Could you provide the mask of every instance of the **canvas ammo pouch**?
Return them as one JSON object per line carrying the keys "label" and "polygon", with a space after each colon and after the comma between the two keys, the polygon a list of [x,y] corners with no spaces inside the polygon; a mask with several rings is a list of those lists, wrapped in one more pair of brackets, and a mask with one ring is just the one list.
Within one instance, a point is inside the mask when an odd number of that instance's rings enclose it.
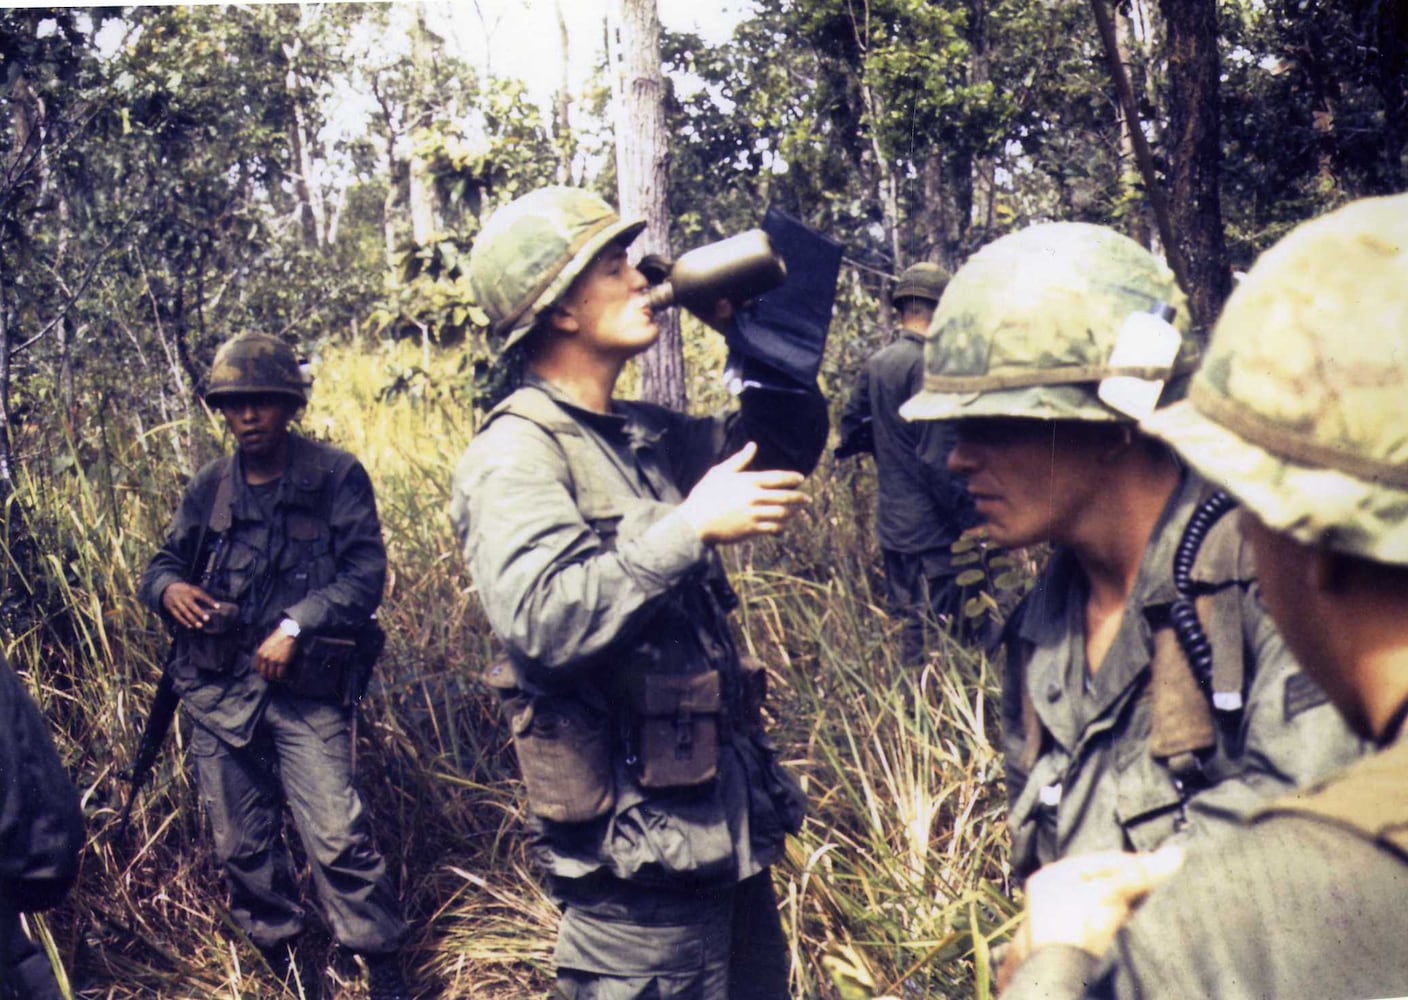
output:
{"label": "canvas ammo pouch", "polygon": [[513,663],[506,658],[495,661],[485,673],[485,682],[499,695],[502,712],[509,725],[531,812],[543,819],[561,823],[588,822],[609,813],[615,803],[615,790],[612,772],[610,710],[604,698],[594,698],[595,691],[587,688],[561,693],[531,693],[521,689]]}
{"label": "canvas ammo pouch", "polygon": [[210,673],[227,673],[232,669],[239,653],[242,634],[239,607],[233,602],[218,600],[208,613],[210,617],[199,630],[184,630],[181,634],[185,653],[189,663],[199,670]]}
{"label": "canvas ammo pouch", "polygon": [[697,786],[713,780],[717,773],[722,701],[719,671],[708,671],[685,675],[646,673],[633,675],[627,685],[631,747],[628,759],[642,788],[663,789]]}
{"label": "canvas ammo pouch", "polygon": [[742,695],[738,723],[739,729],[748,734],[757,734],[765,729],[764,709],[768,694],[768,677],[765,664],[756,658],[744,655],[740,657]]}
{"label": "canvas ammo pouch", "polygon": [[385,632],[377,625],[373,624],[348,634],[336,635],[312,635],[300,641],[298,650],[288,672],[281,682],[288,692],[296,697],[333,702],[348,708],[360,701],[385,641]]}

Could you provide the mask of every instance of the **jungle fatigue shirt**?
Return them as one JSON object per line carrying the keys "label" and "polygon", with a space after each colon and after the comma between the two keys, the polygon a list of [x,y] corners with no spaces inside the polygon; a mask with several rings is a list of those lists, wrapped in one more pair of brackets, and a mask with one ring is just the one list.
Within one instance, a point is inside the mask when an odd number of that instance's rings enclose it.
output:
{"label": "jungle fatigue shirt", "polygon": [[840,419],[843,441],[852,437],[866,418],[870,418],[878,485],[876,526],[881,548],[894,552],[917,553],[949,547],[965,529],[978,521],[962,480],[948,473],[946,462],[957,438],[950,421],[906,421],[899,416],[899,407],[922,389],[923,376],[923,337],[902,329],[894,341],[870,356]]}
{"label": "jungle fatigue shirt", "polygon": [[[677,511],[680,500],[711,467],[752,440],[760,446],[751,468],[788,468],[810,472],[825,442],[828,414],[819,393],[746,389],[738,411],[725,418],[692,418],[649,404],[615,402],[606,416],[578,408],[552,384],[530,375],[526,385],[547,394],[601,449],[612,466],[620,516],[608,524],[587,522],[573,494],[571,469],[561,445],[542,426],[509,412],[496,417],[472,440],[455,473],[451,514],[489,621],[522,675],[539,690],[610,679],[613,670],[642,655],[656,658],[663,672],[690,672],[678,658],[703,656],[732,684],[740,668],[725,614],[734,601],[716,555]],[[600,820],[566,824],[532,818],[537,858],[552,875],[577,879],[603,869],[621,879],[668,886],[688,882],[737,882],[759,872],[780,857],[785,834],[801,822],[799,794],[762,737],[739,734],[719,748],[718,777],[705,787],[656,793],[640,788],[614,753],[615,806]]]}
{"label": "jungle fatigue shirt", "polygon": [[[1149,686],[1154,629],[1177,596],[1173,582],[1173,557],[1205,486],[1189,472],[1169,502],[1149,542],[1119,630],[1099,670],[1092,678],[1085,659],[1085,580],[1072,553],[1059,549],[1010,625],[1004,687],[1004,732],[1014,873],[1021,878],[1058,857],[1100,850],[1150,850],[1177,833],[1196,834],[1234,823],[1263,801],[1337,772],[1364,750],[1317,687],[1299,671],[1254,590],[1248,549],[1241,545],[1241,612],[1246,706],[1236,713],[1218,713],[1221,726],[1215,750],[1202,762],[1201,777],[1183,786],[1166,765],[1149,753],[1152,718]],[[1040,724],[1041,750],[1028,774],[1023,758],[1030,759],[1023,719],[1023,691]]]}
{"label": "jungle fatigue shirt", "polygon": [[[267,492],[273,518],[268,520],[255,489],[246,484],[238,452],[233,460],[232,526],[207,592],[240,605],[239,653],[229,671],[217,673],[199,669],[180,650],[171,667],[177,692],[190,715],[234,747],[247,744],[269,698],[270,686],[254,669],[251,654],[285,616],[297,621],[305,634],[364,625],[380,603],[385,582],[387,562],[371,481],[361,463],[347,452],[290,434],[290,468]],[[201,573],[216,534],[207,528],[219,481],[230,459],[221,457],[202,468],[186,488],[165,542],[149,564],[139,593],[144,604],[166,617],[160,597],[171,583],[188,579],[192,565]],[[205,535],[199,560],[194,551]]]}
{"label": "jungle fatigue shirt", "polygon": [[1247,826],[1228,835],[1191,846],[1179,873],[1138,909],[1102,962],[1081,949],[1059,945],[1040,949],[1025,962],[1004,994],[1005,1000],[1136,997],[1146,1000],[1216,997],[1222,1000],[1262,1000],[1269,997],[1359,998],[1408,996],[1408,906],[1408,743],[1401,736],[1388,749],[1358,762],[1323,786],[1268,806]]}

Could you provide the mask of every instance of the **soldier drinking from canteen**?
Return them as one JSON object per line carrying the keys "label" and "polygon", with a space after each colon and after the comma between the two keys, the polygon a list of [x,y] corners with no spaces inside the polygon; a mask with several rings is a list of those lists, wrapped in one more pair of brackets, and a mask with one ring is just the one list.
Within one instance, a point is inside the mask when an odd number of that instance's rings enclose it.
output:
{"label": "soldier drinking from canteen", "polygon": [[153,558],[142,581],[141,598],[173,626],[177,648],[168,669],[193,727],[189,748],[231,897],[231,914],[280,978],[316,997],[321,972],[297,960],[293,948],[307,921],[282,829],[283,805],[289,805],[307,855],[319,908],[337,942],[366,959],[373,1000],[406,997],[397,954],[406,930],[386,864],[373,842],[370,815],[352,774],[352,718],[379,648],[380,631],[373,620],[385,583],[386,557],[371,481],[356,457],[291,432],[289,424],[306,402],[306,383],[292,348],[274,337],[249,333],[226,342],[216,354],[206,388],[205,401],[222,414],[238,446],[235,455],[210,462],[188,484],[165,543]]}
{"label": "soldier drinking from canteen", "polygon": [[[1292,651],[1355,731],[1379,749],[1319,786],[1266,803],[1230,835],[1148,855],[1102,853],[1069,859],[1042,870],[1027,883],[1027,916],[1014,950],[1025,959],[1005,996],[1012,998],[1111,997],[1169,998],[1379,997],[1408,995],[1408,907],[1408,738],[1408,407],[1408,195],[1359,201],[1297,228],[1261,257],[1226,304],[1187,401],[1151,415],[1144,426],[1241,501],[1244,532],[1260,569],[1264,599]],[[1177,869],[1177,877],[1139,902]]]}
{"label": "soldier drinking from canteen", "polygon": [[562,913],[555,955],[558,989],[567,998],[697,997],[701,1000],[782,1000],[788,996],[788,958],[769,870],[802,820],[803,798],[760,731],[761,672],[744,668],[726,618],[737,600],[723,572],[718,547],[778,532],[807,499],[797,488],[824,446],[828,415],[815,386],[743,389],[738,410],[723,418],[692,418],[661,407],[612,398],[622,367],[659,338],[643,275],[627,261],[626,245],[643,229],[587,191],[554,186],[523,196],[492,215],[472,248],[469,271],[476,300],[490,317],[502,369],[521,372],[520,387],[490,414],[464,454],[454,478],[452,516],[481,599],[508,657],[490,672],[510,720],[527,794],[535,850]]}
{"label": "soldier drinking from canteen", "polygon": [[971,257],[950,281],[933,321],[926,347],[925,389],[901,410],[907,418],[953,420],[958,437],[948,467],[965,478],[987,535],[1004,548],[1051,542],[1051,560],[1006,627],[1003,718],[1013,869],[1021,877],[1062,856],[1104,849],[1150,849],[1167,840],[1228,826],[1269,795],[1289,790],[1342,766],[1362,749],[1315,685],[1299,671],[1260,603],[1251,559],[1234,517],[1215,517],[1226,504],[1162,444],[1140,433],[1135,418],[1182,394],[1198,354],[1188,331],[1187,301],[1167,267],[1139,244],[1107,228],[1078,223],[1041,224],[1001,238]]}

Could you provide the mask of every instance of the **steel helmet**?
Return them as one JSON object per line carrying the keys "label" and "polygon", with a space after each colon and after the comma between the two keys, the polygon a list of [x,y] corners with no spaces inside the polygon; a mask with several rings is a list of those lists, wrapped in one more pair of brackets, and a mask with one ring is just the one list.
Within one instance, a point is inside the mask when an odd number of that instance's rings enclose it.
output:
{"label": "steel helmet", "polygon": [[260,333],[245,333],[223,343],[217,351],[206,384],[204,399],[210,406],[218,406],[221,398],[229,395],[264,393],[284,396],[306,405],[308,384],[292,346],[274,336]]}
{"label": "steel helmet", "polygon": [[[1189,336],[1187,301],[1168,267],[1141,245],[1109,228],[1083,223],[1039,224],[995,240],[968,260],[951,279],[939,303],[926,339],[924,389],[900,409],[906,419],[945,419],[994,416],[1127,422],[1133,419],[1101,401],[1097,393],[1101,381],[1124,373],[1164,379],[1163,403],[1179,396],[1197,362],[1198,348]],[[1111,366],[1111,355],[1129,316],[1147,313],[1171,308],[1175,356],[1160,372]]]}
{"label": "steel helmet", "polygon": [[929,262],[920,262],[910,266],[901,273],[891,296],[891,303],[897,303],[904,298],[920,298],[935,304],[939,302],[951,277],[948,271],[937,264]]}
{"label": "steel helmet", "polygon": [[1233,493],[1270,528],[1304,542],[1384,563],[1408,565],[1408,195],[1361,200],[1300,226],[1263,254],[1230,298],[1214,330],[1204,364],[1191,386],[1188,400],[1151,417],[1143,426],[1175,447],[1198,470]]}
{"label": "steel helmet", "polygon": [[491,321],[490,337],[502,352],[520,340],[531,328],[538,315],[556,302],[601,250],[612,243],[629,243],[645,228],[645,221],[623,221],[605,201],[587,190],[552,185],[523,196],[496,211],[485,224],[470,251],[468,273],[474,299]]}

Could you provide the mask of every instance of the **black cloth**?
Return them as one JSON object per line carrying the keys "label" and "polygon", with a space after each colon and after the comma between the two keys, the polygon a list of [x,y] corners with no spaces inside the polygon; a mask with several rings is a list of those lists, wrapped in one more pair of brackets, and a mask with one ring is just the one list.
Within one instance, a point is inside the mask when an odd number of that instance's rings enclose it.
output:
{"label": "black cloth", "polygon": [[[842,253],[842,247],[776,209],[769,208],[762,227],[787,266],[787,278],[781,286],[762,295],[740,310],[725,338],[733,352],[759,364],[742,366],[744,379],[769,388],[811,387],[819,371],[831,320]],[[769,379],[769,369],[781,374],[782,378]]]}
{"label": "black cloth", "polygon": [[18,923],[18,914],[48,909],[60,902],[76,880],[84,833],[79,797],[53,745],[45,720],[8,664],[0,658],[0,949],[0,996],[35,997],[57,996],[57,988],[46,961],[25,937]]}

